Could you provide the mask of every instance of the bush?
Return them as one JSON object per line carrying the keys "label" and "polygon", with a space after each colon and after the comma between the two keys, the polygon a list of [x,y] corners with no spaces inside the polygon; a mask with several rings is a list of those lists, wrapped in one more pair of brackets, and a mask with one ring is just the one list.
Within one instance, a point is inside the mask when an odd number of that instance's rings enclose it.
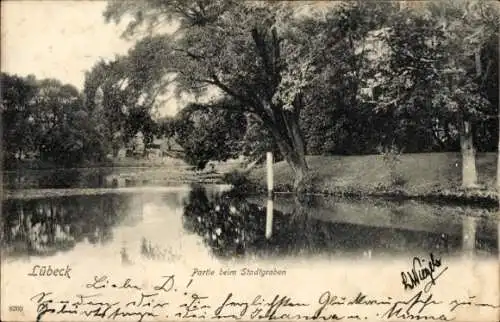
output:
{"label": "bush", "polygon": [[379,147],[378,150],[382,157],[385,164],[389,170],[390,174],[391,185],[397,187],[402,187],[406,185],[408,180],[400,173],[397,171],[397,167],[401,162],[401,156],[403,152],[396,145],[392,145],[388,147]]}
{"label": "bush", "polygon": [[252,182],[251,182],[246,173],[237,170],[233,170],[233,171],[226,173],[222,176],[222,181],[228,184],[230,184],[234,186],[234,188],[241,190],[250,190],[253,186]]}

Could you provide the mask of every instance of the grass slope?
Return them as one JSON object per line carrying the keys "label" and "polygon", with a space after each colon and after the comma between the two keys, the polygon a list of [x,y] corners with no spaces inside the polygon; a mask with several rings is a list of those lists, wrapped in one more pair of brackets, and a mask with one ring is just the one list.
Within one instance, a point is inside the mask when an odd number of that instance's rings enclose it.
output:
{"label": "grass slope", "polygon": [[[461,189],[461,153],[420,153],[400,155],[397,162],[387,162],[382,155],[350,156],[308,156],[307,160],[310,170],[310,174],[304,183],[303,189],[307,192],[333,194],[373,195],[403,195],[408,197],[437,198],[459,198],[489,200],[492,202],[497,200],[496,191],[496,169],[497,157],[496,153],[478,153],[476,161],[479,185],[478,189]],[[290,191],[293,181],[293,174],[289,166],[284,162],[275,163],[274,172],[274,180],[276,184],[276,191]],[[266,169],[261,166],[250,173],[250,180],[260,187],[265,187]]]}

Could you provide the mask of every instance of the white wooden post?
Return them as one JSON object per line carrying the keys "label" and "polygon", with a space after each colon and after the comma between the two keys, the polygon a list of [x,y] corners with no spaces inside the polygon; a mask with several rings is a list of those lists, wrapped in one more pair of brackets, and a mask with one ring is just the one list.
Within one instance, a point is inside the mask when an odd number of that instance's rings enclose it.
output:
{"label": "white wooden post", "polygon": [[267,239],[270,239],[272,236],[273,216],[273,200],[268,198],[267,203],[266,223],[266,229],[265,234]]}
{"label": "white wooden post", "polygon": [[266,223],[266,229],[265,234],[267,239],[270,239],[272,235],[273,213],[273,195],[274,197],[273,188],[273,156],[272,152],[267,152],[267,174],[268,196],[267,204]]}
{"label": "white wooden post", "polygon": [[268,197],[272,198],[273,190],[273,156],[272,152],[267,152],[267,177],[268,193]]}

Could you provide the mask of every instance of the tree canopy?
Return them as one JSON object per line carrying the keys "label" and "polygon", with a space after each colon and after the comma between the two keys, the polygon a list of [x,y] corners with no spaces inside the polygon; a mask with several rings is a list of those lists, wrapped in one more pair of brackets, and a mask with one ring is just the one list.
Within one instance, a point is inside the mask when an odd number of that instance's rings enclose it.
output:
{"label": "tree canopy", "polygon": [[10,167],[18,160],[35,157],[41,160],[52,162],[60,166],[75,166],[87,160],[98,160],[103,158],[103,152],[99,148],[101,141],[98,134],[95,130],[96,119],[89,117],[89,112],[84,105],[82,96],[74,86],[62,83],[54,79],[45,79],[37,80],[34,76],[22,77],[1,73],[1,86],[3,91],[1,108],[2,112],[3,145],[5,166]]}
{"label": "tree canopy", "polygon": [[[307,171],[305,153],[372,153],[381,147],[393,145],[411,152],[453,150],[457,148],[464,120],[470,123],[485,122],[493,115],[498,102],[498,83],[494,66],[498,66],[498,6],[484,2],[461,1],[424,4],[415,7],[391,2],[353,2],[337,3],[307,10],[297,10],[300,6],[289,2],[185,1],[153,1],[137,2],[110,0],[104,14],[108,22],[130,19],[124,37],[138,37],[138,46],[146,39],[155,39],[154,43],[161,44],[162,64],[155,66],[150,73],[171,75],[178,92],[188,92],[200,97],[216,88],[218,95],[238,101],[237,106],[217,106],[227,111],[249,115],[256,125],[269,134],[283,156],[295,171],[298,183]],[[476,139],[484,145],[496,135],[498,125],[489,124],[473,131]]]}
{"label": "tree canopy", "polygon": [[[307,50],[308,42],[306,38],[299,38],[291,31],[299,27],[292,18],[294,13],[291,7],[285,4],[264,5],[257,3],[245,3],[233,1],[165,2],[148,1],[143,3],[110,1],[105,13],[106,19],[118,21],[126,14],[130,14],[133,18],[125,32],[126,36],[135,35],[141,26],[151,31],[160,24],[165,23],[178,22],[178,28],[174,34],[157,34],[155,39],[162,39],[165,46],[163,53],[168,57],[166,70],[174,74],[178,92],[186,91],[199,96],[214,88],[222,95],[238,101],[237,112],[250,113],[260,121],[273,137],[284,157],[295,171],[298,181],[304,176],[307,166],[305,159],[305,147],[298,123],[300,111],[307,103],[302,92],[309,79],[314,76],[311,66],[312,56]],[[233,106],[224,106],[224,109],[233,109]]]}
{"label": "tree canopy", "polygon": [[[241,1],[131,1],[109,0],[104,15],[108,22],[128,21],[122,36],[135,39],[135,44],[126,54],[99,61],[86,73],[83,94],[71,86],[56,81],[2,74],[2,90],[3,136],[8,158],[14,160],[29,152],[65,164],[75,163],[78,155],[83,153],[87,159],[97,160],[108,154],[115,155],[141,131],[147,143],[160,136],[173,138],[184,148],[186,161],[201,168],[210,160],[225,160],[242,154],[258,160],[269,149],[288,162],[294,171],[297,185],[308,171],[305,154],[355,154],[376,153],[389,147],[406,152],[460,151],[493,151],[498,139],[498,5],[483,1],[445,1],[407,5],[403,3],[354,1],[329,3],[319,7],[288,2]],[[172,89],[177,98],[188,96],[191,100],[177,115],[168,119],[158,119],[158,111],[170,97]]]}

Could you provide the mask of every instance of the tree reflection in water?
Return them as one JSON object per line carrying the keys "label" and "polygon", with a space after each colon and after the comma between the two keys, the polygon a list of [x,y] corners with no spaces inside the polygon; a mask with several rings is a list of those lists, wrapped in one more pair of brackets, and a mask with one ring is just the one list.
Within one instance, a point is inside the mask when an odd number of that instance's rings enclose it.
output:
{"label": "tree reflection in water", "polygon": [[7,256],[48,256],[60,251],[69,251],[79,242],[85,240],[93,244],[104,244],[112,239],[112,227],[124,218],[127,208],[124,196],[116,195],[105,195],[103,196],[79,196],[26,200],[13,199],[4,201],[2,207],[3,232],[2,249]]}
{"label": "tree reflection in water", "polygon": [[[266,200],[251,199],[234,191],[219,193],[199,187],[193,187],[184,205],[182,219],[184,230],[198,235],[215,255],[222,257],[248,256],[296,256],[305,257],[318,254],[329,256],[348,255],[362,256],[366,252],[369,257],[398,253],[412,256],[421,253],[435,252],[448,254],[469,252],[489,256],[498,254],[498,226],[495,221],[478,218],[472,221],[462,220],[460,215],[453,220],[427,222],[433,218],[429,214],[434,206],[395,205],[399,208],[395,214],[391,204],[351,203],[345,200],[335,201],[330,205],[311,198],[302,201],[302,206],[297,207],[294,200],[275,199],[271,238],[266,239]],[[123,251],[121,255],[124,262],[132,261],[127,252],[140,252],[142,259],[174,261],[179,255],[178,245],[169,238],[164,241],[155,239],[155,229],[149,230],[153,225],[140,226],[143,219],[143,199],[124,194],[110,194],[94,196],[78,196],[27,200],[11,199],[3,202],[1,227],[2,251],[8,256],[47,256],[60,251],[70,251],[77,243],[85,241],[94,244],[103,244],[112,240],[112,228],[116,226],[126,226],[129,232],[127,238],[134,239],[134,234],[143,239],[141,243]],[[166,194],[161,201],[150,202],[154,209],[164,209],[169,212],[181,203],[177,194]],[[453,213],[455,207],[442,214],[443,208],[437,208],[436,212],[443,217]],[[159,216],[160,224],[169,224],[169,219],[164,222]],[[179,228],[169,230],[177,235]],[[426,215],[421,226],[419,218]],[[179,231],[179,238],[183,239],[183,232]],[[176,212],[174,216],[182,216]]]}
{"label": "tree reflection in water", "polygon": [[[447,237],[446,245],[443,244],[443,234],[439,232],[400,229],[392,227],[378,227],[340,222],[331,222],[312,218],[309,214],[314,211],[314,203],[299,207],[293,207],[293,213],[285,213],[273,210],[273,230],[271,239],[265,238],[266,218],[266,211],[265,207],[247,202],[244,196],[231,191],[213,195],[209,197],[203,187],[193,187],[184,206],[183,223],[185,229],[202,237],[204,243],[210,247],[215,255],[220,257],[249,256],[306,256],[318,254],[326,255],[347,254],[362,256],[367,253],[374,256],[384,254],[412,254],[434,252],[451,254],[463,251],[460,235]],[[492,242],[497,237],[493,235],[485,238],[483,251],[493,255],[497,251]]]}
{"label": "tree reflection in water", "polygon": [[187,202],[184,207],[184,228],[201,236],[206,244],[213,250],[214,254],[224,257],[241,256],[246,254],[263,255],[296,255],[311,254],[328,249],[335,251],[338,247],[330,226],[326,223],[312,219],[304,212],[300,210],[293,214],[286,215],[277,211],[273,211],[273,234],[271,239],[265,238],[266,208],[247,202],[244,197],[236,192],[225,192],[208,199],[205,189],[201,187],[194,187],[190,193]]}

